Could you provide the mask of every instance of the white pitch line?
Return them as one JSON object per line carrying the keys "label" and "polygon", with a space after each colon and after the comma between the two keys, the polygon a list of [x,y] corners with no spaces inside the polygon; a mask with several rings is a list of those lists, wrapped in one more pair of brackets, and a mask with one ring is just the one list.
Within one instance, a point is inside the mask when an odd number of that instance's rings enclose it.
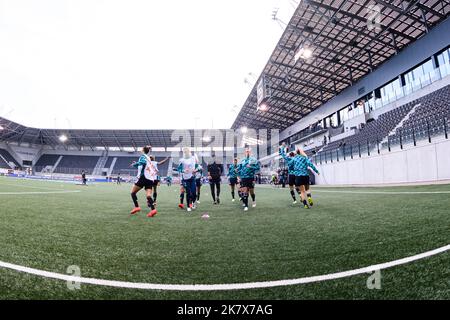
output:
{"label": "white pitch line", "polygon": [[151,290],[176,291],[222,291],[267,288],[296,285],[345,278],[361,274],[365,274],[409,263],[436,255],[450,250],[450,245],[448,245],[437,249],[413,256],[385,263],[347,271],[330,274],[287,280],[285,280],[245,283],[201,285],[169,284],[162,284],[140,283],[117,281],[105,280],[79,277],[44,271],[12,264],[0,261],[0,267],[5,268],[38,276],[48,278],[72,282],[102,286],[136,289]]}
{"label": "white pitch line", "polygon": [[[407,194],[405,195],[414,194],[450,194],[450,191],[391,191],[393,192],[385,191],[363,191],[341,190],[320,190],[320,186],[319,188],[315,188],[313,189],[313,193],[330,193],[351,194],[372,194],[393,195],[398,195]],[[273,190],[277,190],[284,191],[289,190],[287,189],[277,188],[273,188]]]}
{"label": "white pitch line", "polygon": [[391,192],[387,191],[353,191],[349,190],[345,191],[321,190],[316,188],[313,192],[316,193],[334,193],[355,194],[376,194],[391,195],[412,194],[450,194],[450,191],[395,191]]}
{"label": "white pitch line", "polygon": [[0,186],[9,186],[21,188],[38,189],[43,190],[41,189],[50,190],[61,190],[59,189],[46,187],[40,186],[32,186],[20,184],[16,184],[0,183]]}
{"label": "white pitch line", "polygon": [[74,193],[78,193],[82,191],[45,191],[37,192],[39,191],[33,192],[28,192],[24,191],[26,192],[0,192],[0,195],[32,195],[51,194],[61,194]]}

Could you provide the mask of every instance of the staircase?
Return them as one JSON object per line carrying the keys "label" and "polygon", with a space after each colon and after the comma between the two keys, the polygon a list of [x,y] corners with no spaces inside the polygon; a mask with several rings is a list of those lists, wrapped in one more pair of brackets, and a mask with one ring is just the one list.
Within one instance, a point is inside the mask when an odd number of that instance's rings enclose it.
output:
{"label": "staircase", "polygon": [[380,145],[383,146],[387,144],[390,136],[395,135],[396,131],[403,126],[404,122],[408,120],[411,116],[411,115],[415,113],[417,108],[421,106],[421,103],[415,105],[411,110],[398,124],[381,142]]}
{"label": "staircase", "polygon": [[[22,158],[13,150],[9,144],[6,144],[4,149],[10,154],[12,158],[16,161],[20,169],[22,166]],[[14,163],[13,168],[17,165],[15,164]]]}
{"label": "staircase", "polygon": [[108,153],[105,149],[105,151],[103,151],[101,156],[98,161],[93,171],[93,175],[100,175],[102,174],[102,170],[104,169],[108,159]]}
{"label": "staircase", "polygon": [[64,156],[60,156],[56,162],[53,166],[51,170],[51,173],[52,175],[61,161],[63,157]]}
{"label": "staircase", "polygon": [[173,159],[171,156],[169,160],[168,169],[167,176],[168,176],[172,177],[173,175]]}
{"label": "staircase", "polygon": [[111,164],[110,168],[108,170],[108,174],[109,178],[111,176],[114,169],[116,163],[118,159],[117,157],[114,157]]}
{"label": "staircase", "polygon": [[7,164],[11,169],[14,169],[14,166],[9,163],[0,153],[0,159],[4,161],[3,162]]}

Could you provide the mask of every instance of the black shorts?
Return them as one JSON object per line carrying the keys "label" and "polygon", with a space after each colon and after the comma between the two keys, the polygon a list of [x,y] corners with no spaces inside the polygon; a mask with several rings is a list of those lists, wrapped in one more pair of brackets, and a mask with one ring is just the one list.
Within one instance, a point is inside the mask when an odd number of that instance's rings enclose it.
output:
{"label": "black shorts", "polygon": [[202,185],[201,179],[196,179],[196,187],[201,187]]}
{"label": "black shorts", "polygon": [[238,179],[236,178],[230,178],[229,180],[229,184],[232,186],[236,186],[234,185],[238,184]]}
{"label": "black shorts", "polygon": [[145,188],[145,190],[150,189],[157,185],[157,181],[149,180],[144,177],[146,176],[141,176],[135,184],[136,186],[141,188]]}
{"label": "black shorts", "polygon": [[252,188],[252,190],[255,186],[255,182],[254,178],[242,178],[240,183],[241,187],[248,188]]}
{"label": "black shorts", "polygon": [[296,176],[295,179],[295,185],[296,187],[303,186],[308,187],[310,182],[309,180],[309,176]]}
{"label": "black shorts", "polygon": [[289,175],[288,178],[288,183],[290,187],[291,185],[291,187],[295,185],[296,178],[295,175]]}

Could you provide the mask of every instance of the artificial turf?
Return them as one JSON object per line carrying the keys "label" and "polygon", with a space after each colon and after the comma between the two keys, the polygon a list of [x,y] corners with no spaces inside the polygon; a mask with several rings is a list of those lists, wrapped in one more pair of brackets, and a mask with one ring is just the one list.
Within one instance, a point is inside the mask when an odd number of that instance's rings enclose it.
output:
{"label": "artificial turf", "polygon": [[[222,187],[221,206],[211,204],[208,185],[203,187],[201,202],[197,210],[190,214],[177,208],[179,196],[178,186],[161,186],[158,192],[158,215],[152,219],[146,217],[147,210],[136,216],[129,216],[132,202],[129,193],[131,185],[97,184],[85,187],[58,182],[43,182],[0,177],[0,261],[65,274],[68,266],[79,265],[83,277],[134,282],[169,284],[223,284],[300,278],[349,270],[403,258],[450,244],[450,185],[370,188],[334,188],[314,187],[315,205],[310,211],[293,204],[288,190],[257,185],[257,207],[244,214],[238,202],[232,203],[227,185]],[[369,274],[311,284],[263,289],[213,292],[177,292],[111,288],[82,284],[80,290],[68,290],[65,281],[48,279],[0,268],[0,299],[450,299],[450,252],[382,271],[381,290],[369,290],[365,284]],[[25,194],[31,192],[51,192],[60,190],[81,191],[78,193],[56,194]],[[419,192],[423,191],[446,192],[425,194],[411,193],[398,194],[394,192]],[[145,206],[144,193],[139,195],[141,206]],[[208,220],[200,219],[205,212],[211,216]],[[396,194],[380,194],[380,190]]]}

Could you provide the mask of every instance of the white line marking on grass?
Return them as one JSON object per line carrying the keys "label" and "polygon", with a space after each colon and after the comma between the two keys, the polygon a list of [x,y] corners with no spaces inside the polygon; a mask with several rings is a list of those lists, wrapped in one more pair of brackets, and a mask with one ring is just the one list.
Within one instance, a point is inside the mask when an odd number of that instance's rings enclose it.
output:
{"label": "white line marking on grass", "polygon": [[450,194],[450,191],[395,191],[391,192],[387,191],[356,191],[346,190],[348,191],[321,190],[316,188],[312,191],[315,193],[333,193],[354,194],[376,194],[389,195],[414,194]]}
{"label": "white line marking on grass", "polygon": [[[352,194],[371,194],[394,195],[400,195],[404,194],[408,195],[410,194],[414,195],[415,194],[450,194],[450,191],[391,191],[393,192],[385,191],[364,191],[342,190],[322,190],[319,186],[318,188],[314,188],[312,192],[315,193],[329,193]],[[286,189],[280,188],[271,188],[274,190],[286,191],[290,189],[284,188]],[[268,187],[264,187],[262,188],[268,189]]]}
{"label": "white line marking on grass", "polygon": [[413,256],[385,263],[358,269],[324,275],[300,278],[296,279],[247,283],[223,284],[201,285],[186,285],[138,283],[118,281],[105,280],[90,278],[78,277],[56,273],[44,271],[12,264],[0,261],[0,267],[42,277],[66,281],[103,286],[122,288],[150,290],[177,291],[221,291],[266,288],[296,285],[339,279],[372,272],[397,266],[406,264],[442,253],[450,250],[450,245],[448,245],[437,249]]}
{"label": "white line marking on grass", "polygon": [[14,184],[0,183],[0,186],[9,186],[21,188],[38,189],[43,190],[41,189],[50,190],[59,190],[61,189],[52,188],[41,186],[32,186],[20,184]]}
{"label": "white line marking on grass", "polygon": [[0,192],[0,195],[33,195],[52,194],[61,194],[74,193],[78,193],[82,191],[44,191],[38,192],[40,191],[32,192],[28,192],[24,191],[26,192]]}

